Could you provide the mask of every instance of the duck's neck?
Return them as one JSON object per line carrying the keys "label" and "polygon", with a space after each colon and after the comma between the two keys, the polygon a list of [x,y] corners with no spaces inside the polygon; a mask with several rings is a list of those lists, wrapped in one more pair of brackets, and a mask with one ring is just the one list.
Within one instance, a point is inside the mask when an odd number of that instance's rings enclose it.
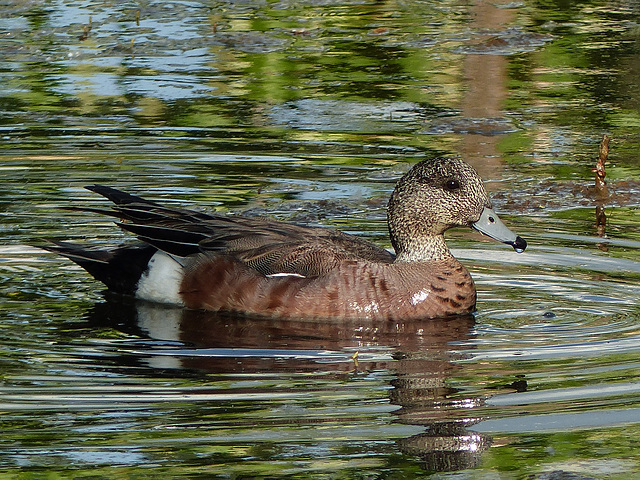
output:
{"label": "duck's neck", "polygon": [[453,257],[446,243],[443,235],[434,235],[420,238],[413,238],[396,246],[396,262],[424,262],[441,260]]}

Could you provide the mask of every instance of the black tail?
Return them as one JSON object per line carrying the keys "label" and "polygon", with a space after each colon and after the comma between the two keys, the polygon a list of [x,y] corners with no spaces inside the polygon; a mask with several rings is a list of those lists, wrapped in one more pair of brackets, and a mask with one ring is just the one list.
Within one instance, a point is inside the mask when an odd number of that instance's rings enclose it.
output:
{"label": "black tail", "polygon": [[85,186],[86,189],[92,191],[101,195],[117,205],[125,205],[135,203],[157,206],[161,206],[152,201],[144,199],[141,197],[136,196],[111,187],[96,184],[96,185]]}
{"label": "black tail", "polygon": [[138,281],[145,270],[150,259],[157,250],[155,247],[146,244],[122,245],[108,249],[90,246],[83,246],[66,242],[53,242],[54,245],[40,247],[46,250],[65,256],[83,268],[96,279],[106,285],[109,290],[117,293],[134,295]]}

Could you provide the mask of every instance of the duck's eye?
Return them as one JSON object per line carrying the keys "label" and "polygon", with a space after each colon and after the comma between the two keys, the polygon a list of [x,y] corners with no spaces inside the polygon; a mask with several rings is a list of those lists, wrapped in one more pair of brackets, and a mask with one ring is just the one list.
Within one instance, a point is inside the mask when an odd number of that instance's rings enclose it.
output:
{"label": "duck's eye", "polygon": [[454,179],[450,179],[445,182],[445,189],[449,191],[454,191],[460,188],[460,184],[458,180]]}

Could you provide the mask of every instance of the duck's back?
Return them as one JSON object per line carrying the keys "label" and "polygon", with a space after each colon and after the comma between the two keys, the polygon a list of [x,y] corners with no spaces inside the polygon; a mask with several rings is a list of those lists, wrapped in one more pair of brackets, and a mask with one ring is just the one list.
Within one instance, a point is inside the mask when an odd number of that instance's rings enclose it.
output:
{"label": "duck's back", "polygon": [[136,235],[143,241],[170,255],[182,257],[205,254],[229,256],[266,276],[278,274],[298,274],[304,276],[314,276],[326,274],[342,262],[349,260],[388,263],[394,262],[395,256],[385,249],[352,235],[324,228],[303,226],[260,217],[211,214],[163,206],[151,201],[105,186],[94,186],[89,188],[116,203],[112,211],[99,211],[124,219],[117,225]]}

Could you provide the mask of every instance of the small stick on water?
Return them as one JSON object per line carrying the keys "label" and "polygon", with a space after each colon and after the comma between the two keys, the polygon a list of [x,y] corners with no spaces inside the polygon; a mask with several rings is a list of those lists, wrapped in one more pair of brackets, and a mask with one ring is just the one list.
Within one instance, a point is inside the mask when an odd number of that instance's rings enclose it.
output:
{"label": "small stick on water", "polygon": [[139,26],[140,24],[140,10],[137,10],[135,14],[135,18],[136,26]]}
{"label": "small stick on water", "polygon": [[596,209],[596,223],[597,235],[601,237],[605,236],[606,218],[604,203],[608,197],[608,191],[605,179],[606,175],[605,165],[608,159],[610,137],[608,135],[604,135],[600,145],[599,155],[596,166],[593,170],[595,173],[595,186],[597,198]]}
{"label": "small stick on water", "polygon": [[593,170],[595,173],[595,186],[599,193],[606,189],[606,185],[605,176],[606,178],[605,164],[608,159],[610,137],[608,135],[604,135],[600,145],[599,153],[599,157],[596,164],[596,168]]}
{"label": "small stick on water", "polygon": [[92,18],[90,15],[88,25],[83,26],[83,33],[77,38],[82,41],[83,41],[87,39],[92,28]]}
{"label": "small stick on water", "polygon": [[359,351],[357,351],[351,356],[351,360],[352,359],[354,364],[354,368],[353,369],[348,372],[350,373],[357,373],[359,369],[359,363],[358,359]]}

